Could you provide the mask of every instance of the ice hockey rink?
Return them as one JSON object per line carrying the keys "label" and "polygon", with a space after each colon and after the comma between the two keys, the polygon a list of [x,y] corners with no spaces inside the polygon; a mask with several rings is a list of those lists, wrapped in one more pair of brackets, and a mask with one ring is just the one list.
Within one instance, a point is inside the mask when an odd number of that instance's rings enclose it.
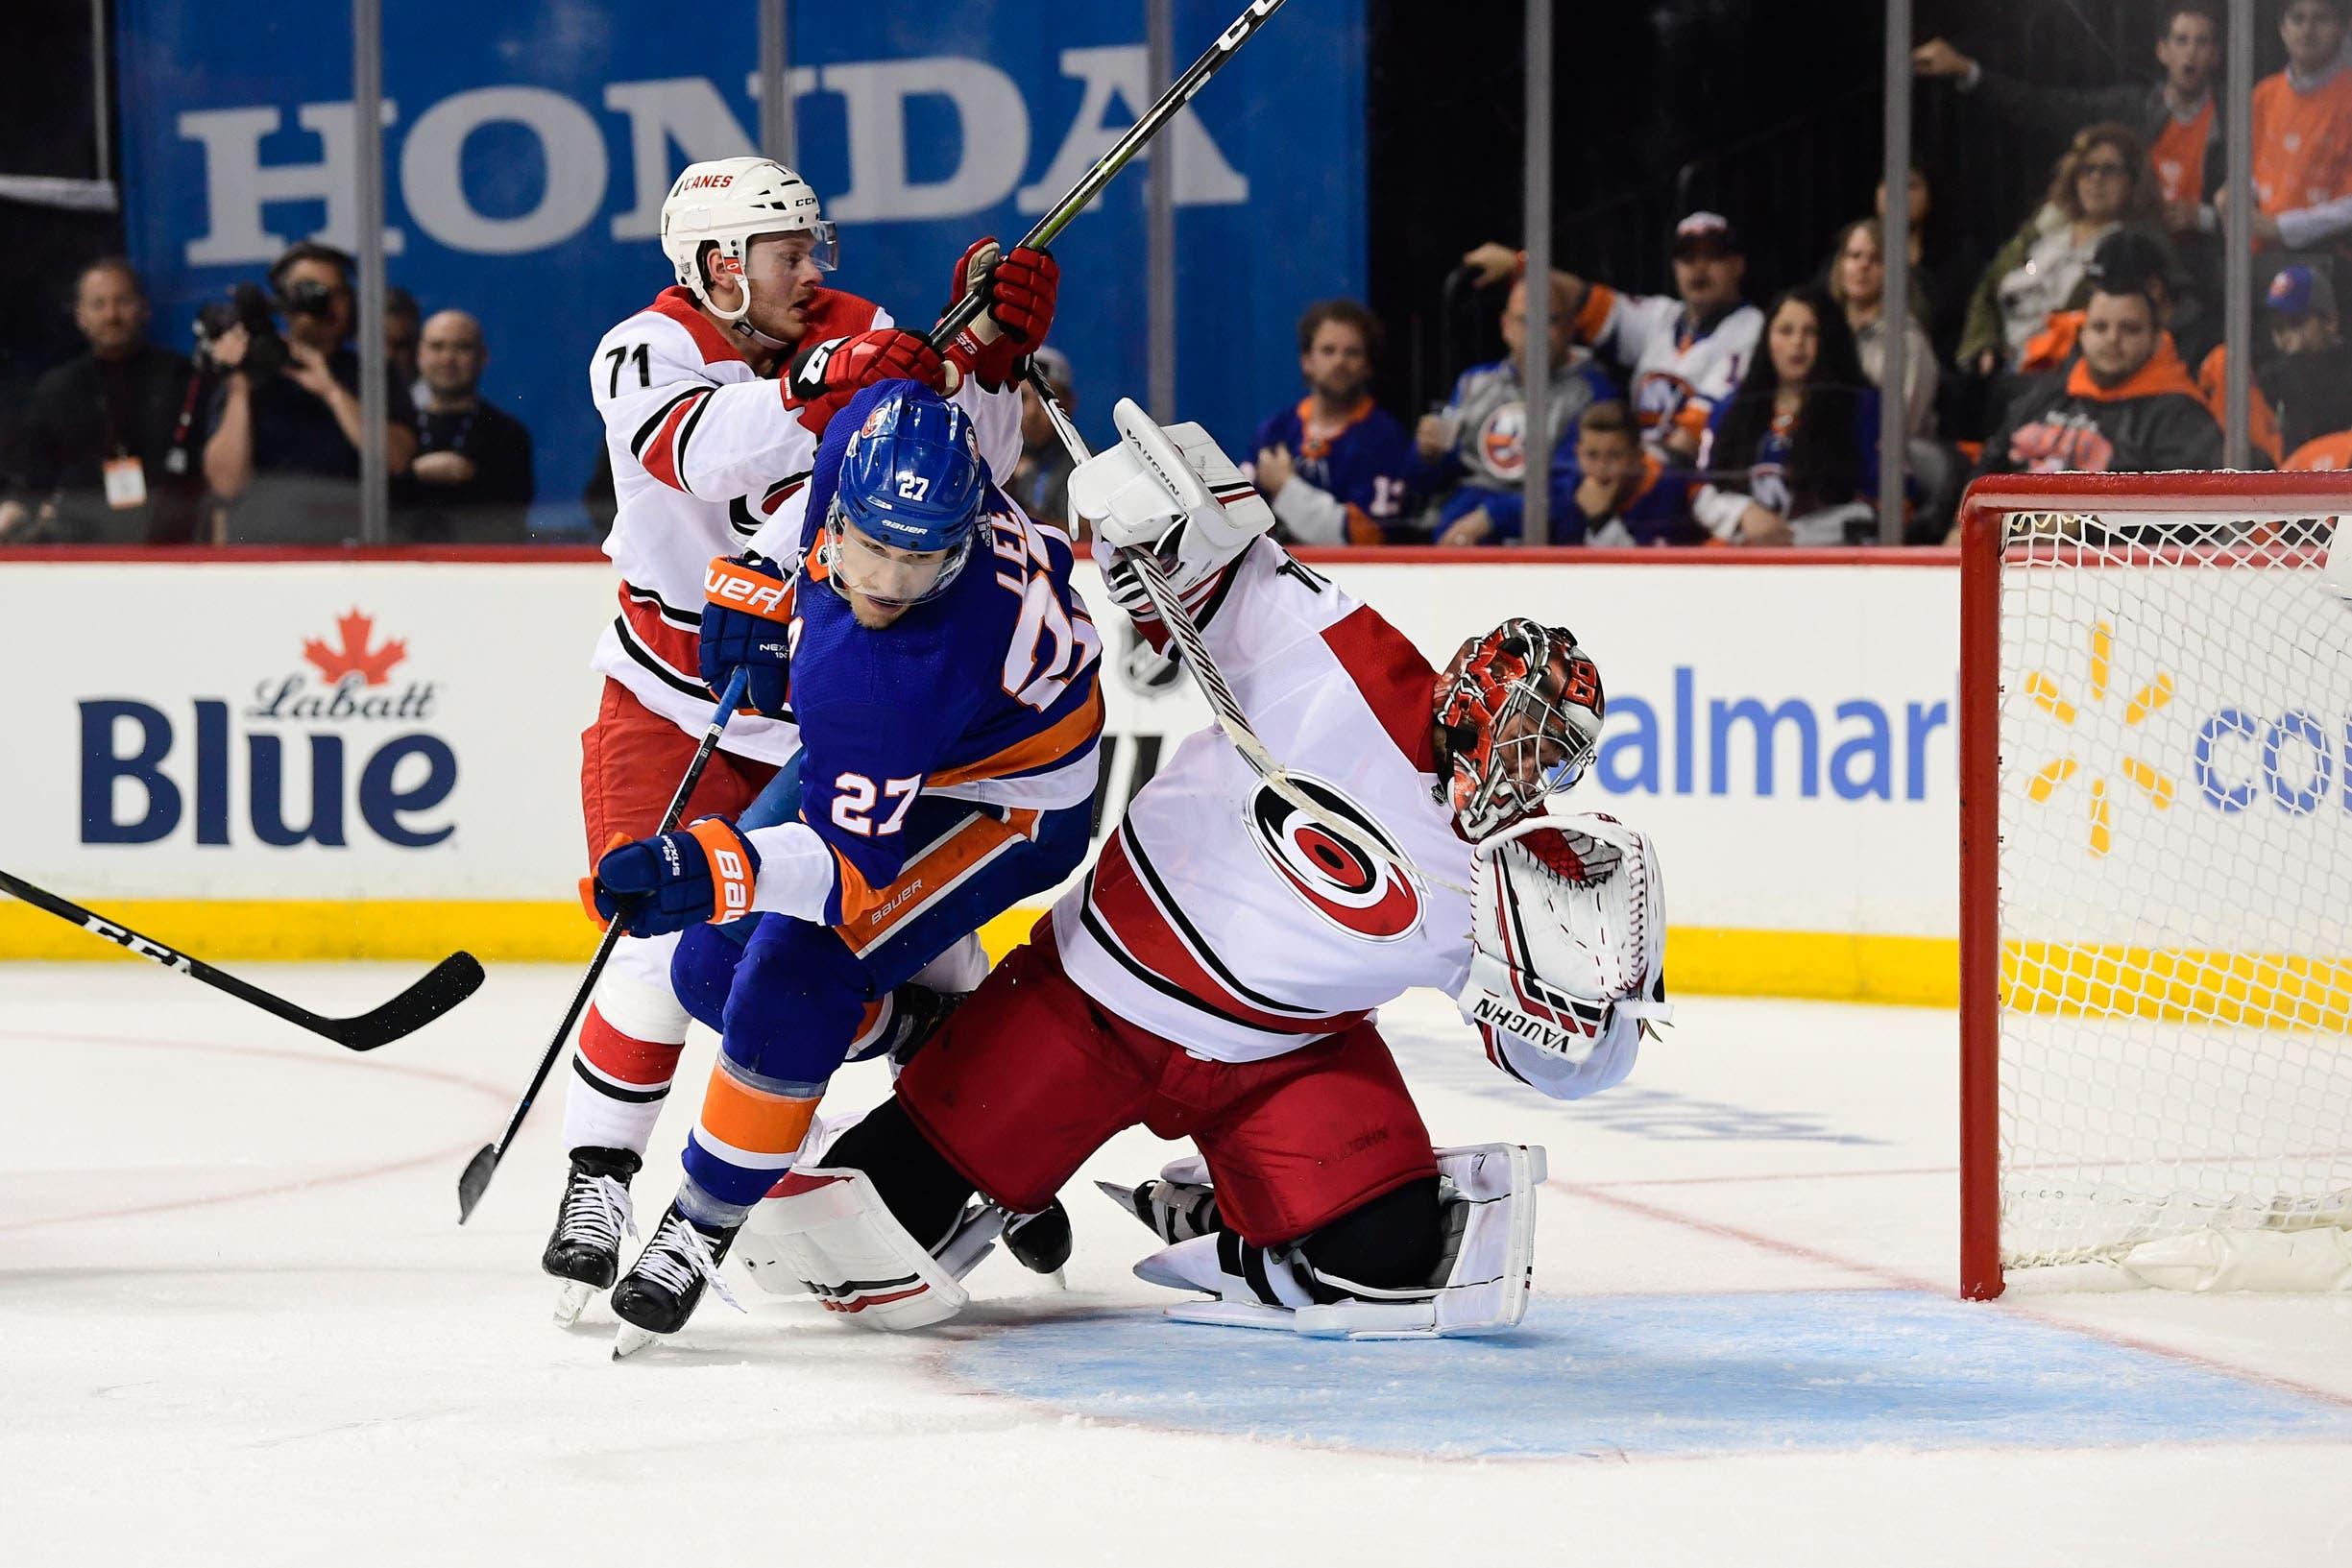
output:
{"label": "ice hockey rink", "polygon": [[[14,1563],[570,1563],[709,1557],[990,1563],[1594,1562],[1793,1564],[2352,1562],[2352,1301],[2107,1291],[1956,1300],[1955,1021],[1945,1011],[1691,998],[1626,1086],[1579,1105],[1541,1100],[1487,1066],[1442,997],[1415,993],[1384,1017],[1440,1143],[1515,1139],[1547,1146],[1534,1308],[1519,1332],[1489,1340],[1346,1344],[1168,1323],[1129,1268],[1152,1240],[1081,1179],[1066,1195],[1079,1242],[1063,1291],[995,1255],[974,1274],[975,1311],[924,1336],[877,1337],[734,1278],[747,1315],[710,1297],[686,1335],[616,1364],[603,1306],[565,1332],[537,1264],[561,1170],[555,1086],[470,1225],[456,1225],[456,1172],[500,1123],[577,975],[566,966],[496,967],[482,994],[420,1035],[359,1057],[155,969],[116,962],[0,969],[0,1558]],[[313,1007],[357,1011],[406,982],[416,965],[255,967],[254,976]],[[636,1194],[643,1211],[667,1199],[691,1105],[673,1105]],[[1137,1180],[1174,1151],[1138,1132],[1105,1148],[1085,1174]],[[879,1071],[844,1074],[844,1098],[880,1096]],[[712,1044],[701,1035],[678,1081],[699,1083]]]}

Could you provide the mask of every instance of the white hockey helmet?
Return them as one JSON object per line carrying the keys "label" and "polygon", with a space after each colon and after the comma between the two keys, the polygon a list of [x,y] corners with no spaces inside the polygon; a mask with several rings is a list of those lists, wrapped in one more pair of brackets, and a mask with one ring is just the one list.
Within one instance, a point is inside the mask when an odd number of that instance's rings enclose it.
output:
{"label": "white hockey helmet", "polygon": [[661,214],[661,242],[680,282],[713,314],[739,323],[750,308],[748,287],[734,311],[721,310],[709,297],[700,257],[705,245],[715,244],[720,256],[741,263],[751,238],[765,234],[801,231],[812,236],[812,260],[823,271],[832,271],[837,261],[837,239],[833,225],[822,219],[816,193],[798,174],[764,157],[740,157],[691,163],[680,175],[664,202]]}

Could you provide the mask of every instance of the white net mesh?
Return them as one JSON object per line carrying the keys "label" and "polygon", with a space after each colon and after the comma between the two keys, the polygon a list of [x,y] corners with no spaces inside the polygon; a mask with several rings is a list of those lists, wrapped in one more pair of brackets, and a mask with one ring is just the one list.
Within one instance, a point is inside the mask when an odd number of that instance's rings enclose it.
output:
{"label": "white net mesh", "polygon": [[2321,567],[2333,519],[2233,521],[2219,516],[2019,514],[2008,516],[2000,570],[2000,1237],[2004,1269],[2111,1257],[2144,1241],[2195,1230],[2352,1225],[2352,610]]}

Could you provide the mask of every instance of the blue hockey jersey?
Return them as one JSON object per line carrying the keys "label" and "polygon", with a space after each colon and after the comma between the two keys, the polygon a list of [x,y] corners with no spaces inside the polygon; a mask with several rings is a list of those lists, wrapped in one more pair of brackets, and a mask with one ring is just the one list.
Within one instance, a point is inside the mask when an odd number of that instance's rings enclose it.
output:
{"label": "blue hockey jersey", "polygon": [[1311,397],[1268,418],[1258,427],[1248,455],[1273,447],[1286,448],[1294,458],[1296,476],[1331,496],[1346,509],[1346,539],[1333,542],[1371,545],[1387,542],[1390,530],[1403,519],[1418,466],[1411,439],[1398,422],[1366,395],[1335,434],[1310,435]]}
{"label": "blue hockey jersey", "polygon": [[1102,641],[1070,580],[1075,552],[1067,533],[1031,520],[993,482],[987,483],[973,550],[949,587],[879,630],[859,625],[845,597],[833,588],[819,544],[849,435],[862,423],[864,394],[831,422],[808,489],[793,602],[790,698],[804,749],[801,818],[834,853],[837,880],[824,918],[832,925],[870,907],[922,846],[905,830],[918,796],[945,796],[1029,814],[1084,803],[1094,792],[1103,714],[1097,678]]}

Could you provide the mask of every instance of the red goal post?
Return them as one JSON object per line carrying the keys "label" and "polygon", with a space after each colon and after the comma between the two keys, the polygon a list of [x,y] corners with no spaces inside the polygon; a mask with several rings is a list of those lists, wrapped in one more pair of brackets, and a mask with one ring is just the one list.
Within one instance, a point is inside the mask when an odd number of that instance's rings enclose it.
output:
{"label": "red goal post", "polygon": [[1965,1296],[1998,1296],[2010,1271],[2042,1264],[2122,1263],[2151,1284],[2210,1284],[2245,1240],[2352,1224],[2352,563],[2326,562],[2339,513],[2352,516],[2352,473],[2037,474],[1978,482],[1962,502],[1960,762],[1961,1278]]}

